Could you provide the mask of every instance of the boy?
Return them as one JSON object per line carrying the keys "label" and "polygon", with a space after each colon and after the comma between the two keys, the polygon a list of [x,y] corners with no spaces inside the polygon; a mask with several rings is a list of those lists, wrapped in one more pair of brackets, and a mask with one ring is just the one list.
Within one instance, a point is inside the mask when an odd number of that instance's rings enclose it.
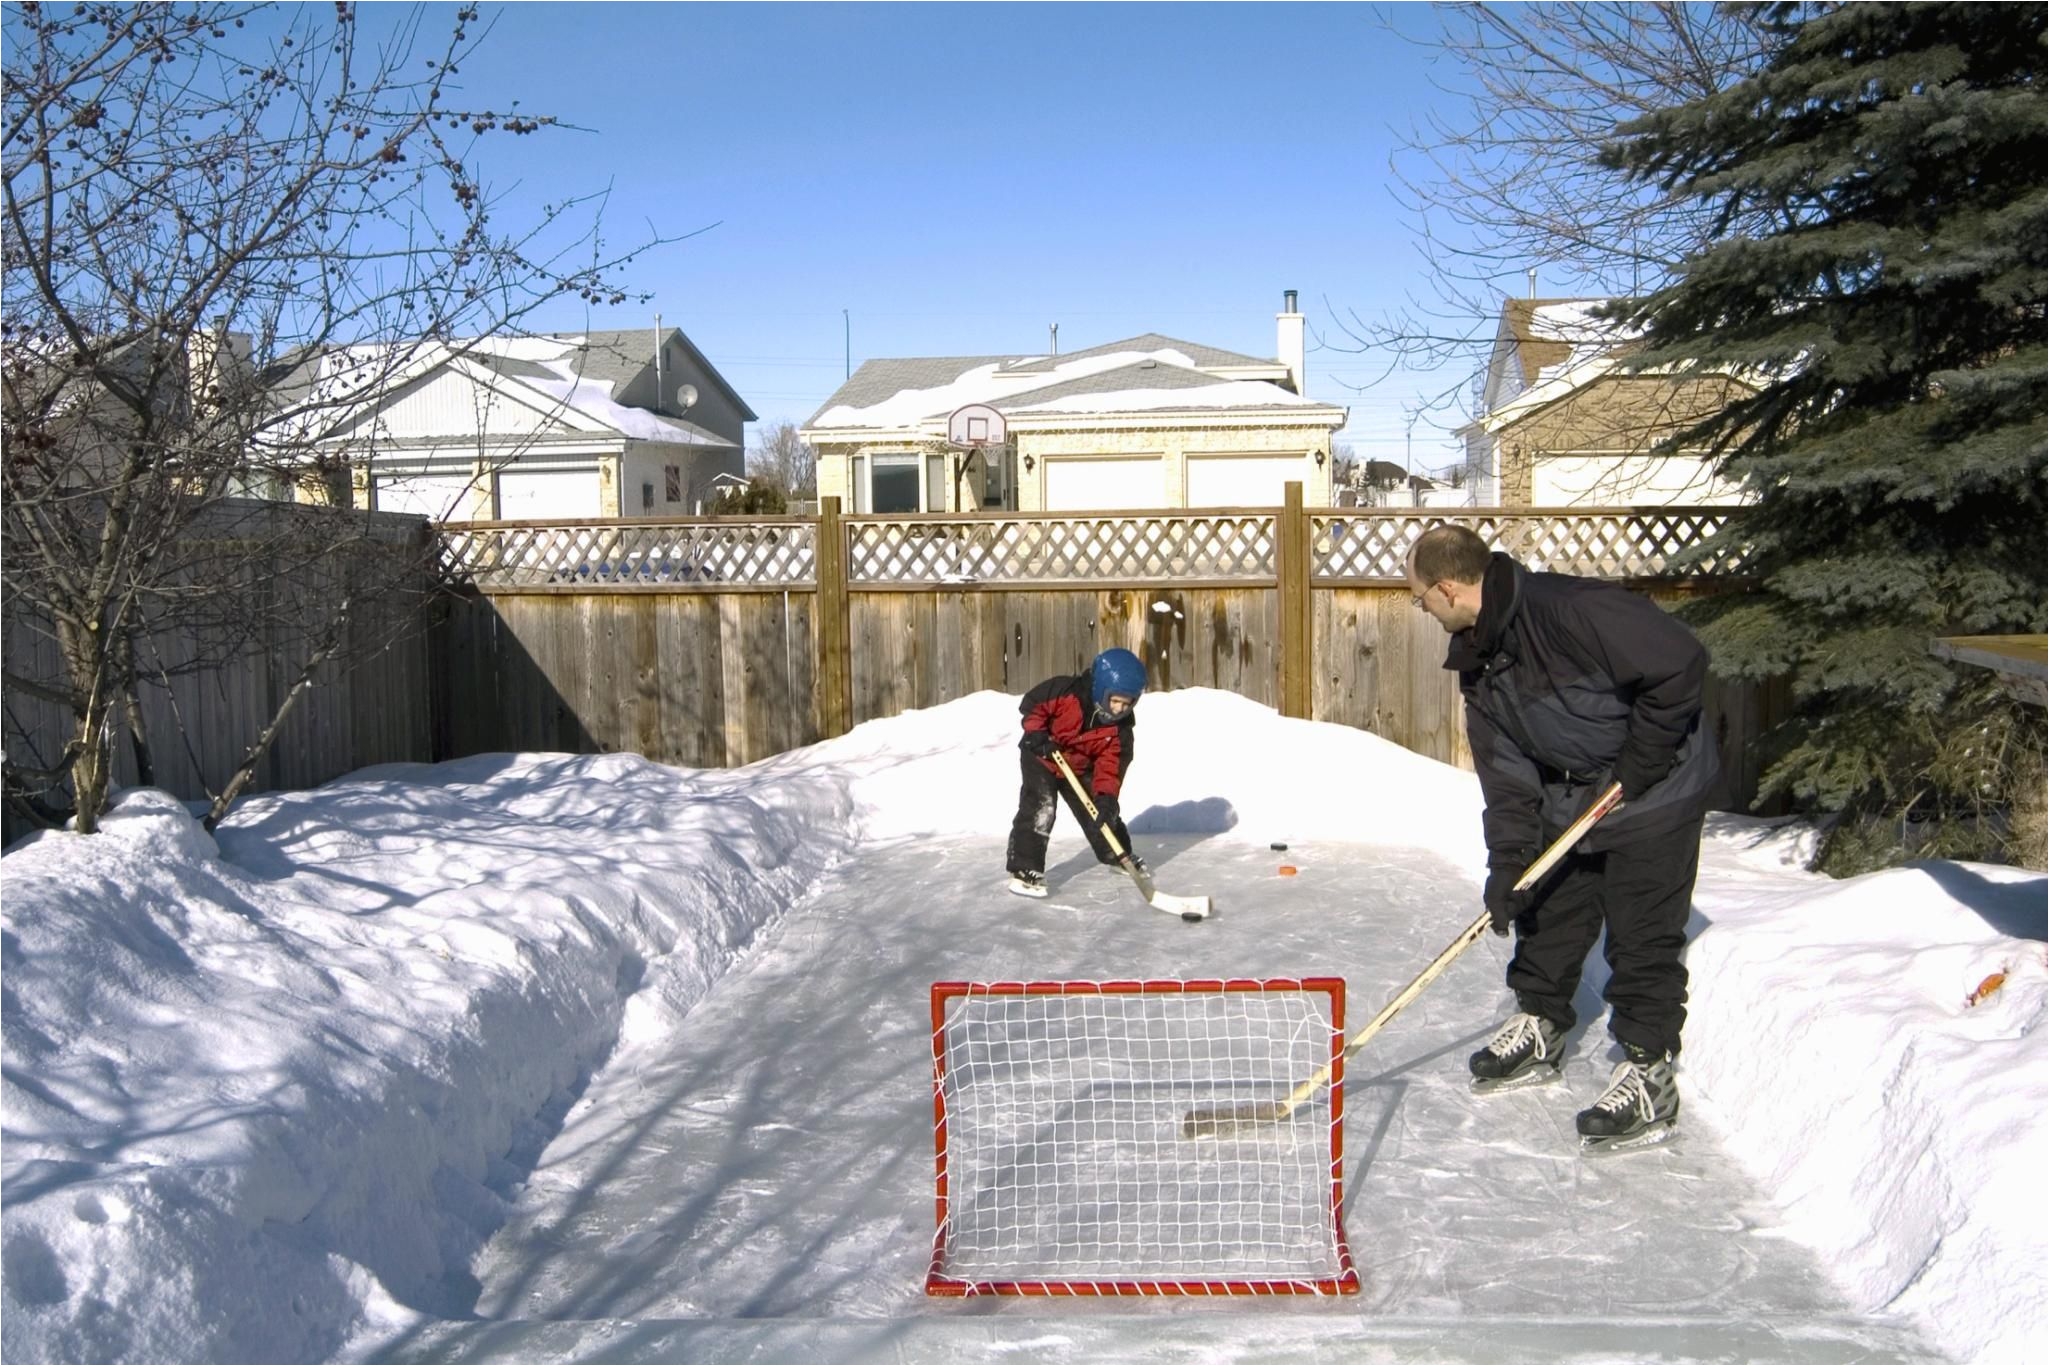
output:
{"label": "boy", "polygon": [[[1112,866],[1123,866],[1098,828],[1104,822],[1125,850],[1132,847],[1118,808],[1118,792],[1133,760],[1134,708],[1148,681],[1142,662],[1129,650],[1114,648],[1099,653],[1086,674],[1048,678],[1022,698],[1021,791],[1007,849],[1010,892],[1040,899],[1047,895],[1044,871],[1048,842],[1056,817],[1055,793],[1067,800],[1100,862]],[[1098,819],[1091,819],[1051,758],[1056,750],[1063,754],[1097,807]],[[1143,864],[1132,854],[1130,862],[1143,872]]]}

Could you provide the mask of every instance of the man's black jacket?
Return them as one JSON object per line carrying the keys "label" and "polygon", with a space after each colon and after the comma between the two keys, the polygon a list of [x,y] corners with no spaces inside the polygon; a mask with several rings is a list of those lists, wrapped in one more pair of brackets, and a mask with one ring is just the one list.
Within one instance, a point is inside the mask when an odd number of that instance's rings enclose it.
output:
{"label": "man's black jacket", "polygon": [[1648,599],[1619,586],[1568,575],[1528,572],[1504,554],[1495,553],[1483,580],[1482,611],[1473,628],[1454,634],[1445,667],[1459,671],[1471,747],[1486,802],[1485,835],[1492,862],[1524,859],[1554,838],[1616,777],[1642,789],[1592,831],[1578,848],[1595,852],[1675,829],[1700,817],[1709,806],[1720,770],[1714,739],[1700,724],[1708,654],[1688,629]]}

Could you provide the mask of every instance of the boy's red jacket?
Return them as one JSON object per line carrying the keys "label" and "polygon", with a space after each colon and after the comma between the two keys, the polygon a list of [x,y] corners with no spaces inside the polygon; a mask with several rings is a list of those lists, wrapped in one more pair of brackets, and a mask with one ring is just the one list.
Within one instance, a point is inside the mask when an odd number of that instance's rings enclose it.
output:
{"label": "boy's red jacket", "polygon": [[[1090,673],[1048,679],[1026,693],[1020,705],[1024,731],[1047,730],[1093,795],[1117,795],[1134,756],[1133,726],[1135,708],[1114,724],[1097,717],[1092,698]],[[1058,772],[1050,760],[1039,760],[1049,771]]]}

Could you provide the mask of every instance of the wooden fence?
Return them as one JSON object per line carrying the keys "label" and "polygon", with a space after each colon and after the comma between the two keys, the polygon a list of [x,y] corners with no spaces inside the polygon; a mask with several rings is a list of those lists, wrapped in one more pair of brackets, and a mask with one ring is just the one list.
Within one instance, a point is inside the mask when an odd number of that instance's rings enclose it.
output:
{"label": "wooden fence", "polygon": [[[187,590],[162,592],[142,610],[161,621],[138,643],[139,700],[157,785],[186,800],[203,800],[220,790],[274,714],[313,650],[313,638],[345,593],[357,592],[341,653],[317,671],[257,769],[252,790],[312,787],[361,766],[433,759],[430,615],[426,609],[436,585],[425,519],[395,514],[359,514],[250,500],[229,500],[213,508],[168,555]],[[74,732],[73,712],[53,696],[70,690],[58,644],[46,621],[10,592],[0,647],[9,681],[4,698],[5,746],[11,762],[35,769],[53,764]],[[139,780],[132,747],[117,744],[115,782],[130,786]],[[4,838],[11,840],[29,828],[10,810]],[[350,530],[306,524],[350,518]]]}
{"label": "wooden fence", "polygon": [[[1530,567],[1617,579],[1667,602],[1691,593],[1741,590],[1741,554],[1711,542],[1727,512],[1702,508],[1562,510],[1303,509],[1295,489],[1286,508],[1113,513],[842,517],[831,499],[817,517],[687,519],[667,522],[471,523],[444,528],[443,572],[462,588],[442,621],[438,752],[450,756],[501,749],[626,750],[686,766],[737,765],[844,732],[852,725],[989,689],[1018,693],[1056,673],[1080,671],[1099,649],[1124,645],[1144,658],[1156,689],[1205,686],[1230,690],[1288,714],[1360,727],[1432,757],[1469,766],[1455,677],[1443,670],[1444,632],[1408,600],[1402,564],[1415,536],[1434,523],[1465,523]],[[1776,689],[1715,682],[1709,700],[1735,802],[1755,791],[1754,741],[1783,703]]]}

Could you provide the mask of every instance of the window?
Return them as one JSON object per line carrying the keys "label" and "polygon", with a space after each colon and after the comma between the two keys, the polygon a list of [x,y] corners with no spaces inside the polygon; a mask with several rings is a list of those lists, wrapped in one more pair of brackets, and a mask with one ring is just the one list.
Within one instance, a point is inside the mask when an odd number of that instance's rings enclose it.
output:
{"label": "window", "polygon": [[652,512],[655,504],[654,491],[654,484],[650,481],[644,481],[641,486],[642,512]]}
{"label": "window", "polygon": [[678,465],[671,464],[664,467],[666,501],[672,503],[680,502],[682,497],[680,469]]}
{"label": "window", "polygon": [[873,457],[870,490],[870,510],[878,514],[917,513],[920,508],[920,459],[915,453],[879,454]]}

